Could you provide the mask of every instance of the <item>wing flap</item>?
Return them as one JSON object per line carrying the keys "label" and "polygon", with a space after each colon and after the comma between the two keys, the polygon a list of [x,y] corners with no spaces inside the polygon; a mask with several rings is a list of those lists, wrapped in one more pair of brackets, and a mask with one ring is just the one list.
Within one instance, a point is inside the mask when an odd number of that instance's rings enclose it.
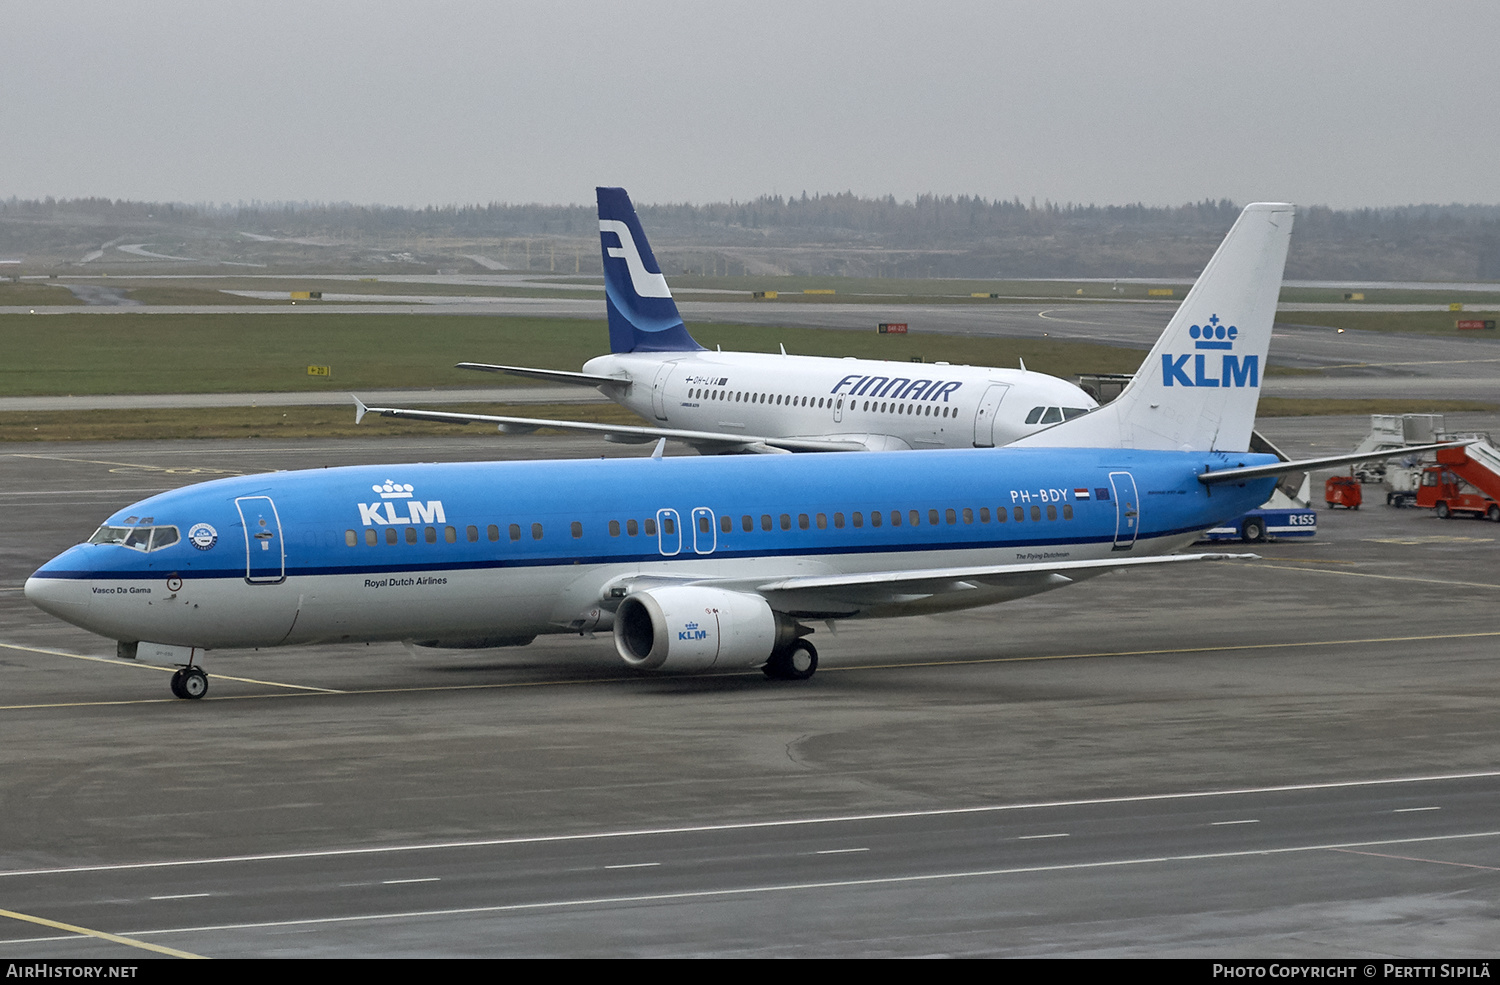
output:
{"label": "wing flap", "polygon": [[973,606],[973,592],[986,596],[984,604],[1024,597],[1124,568],[1209,561],[1255,559],[1258,555],[1214,553],[1031,563],[795,577],[756,584],[751,589],[766,598],[774,608],[803,616],[847,616],[874,608],[901,607],[934,611]]}

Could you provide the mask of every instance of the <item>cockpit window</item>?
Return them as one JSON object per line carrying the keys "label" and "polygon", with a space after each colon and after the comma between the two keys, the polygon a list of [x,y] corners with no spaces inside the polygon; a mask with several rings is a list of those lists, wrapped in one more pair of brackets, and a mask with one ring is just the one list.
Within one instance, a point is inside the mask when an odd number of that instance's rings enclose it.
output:
{"label": "cockpit window", "polygon": [[1062,409],[1064,420],[1070,420],[1088,413],[1090,409],[1084,408],[1076,408],[1064,407]]}
{"label": "cockpit window", "polygon": [[102,525],[89,540],[89,544],[114,544],[121,545],[143,552],[159,550],[178,542],[180,534],[176,526],[142,527],[131,527]]}
{"label": "cockpit window", "polygon": [[1047,408],[1039,406],[1033,408],[1028,414],[1025,421],[1027,425],[1037,424],[1040,420]]}
{"label": "cockpit window", "polygon": [[1041,420],[1042,424],[1050,424],[1059,423],[1063,420],[1061,407],[1048,407]]}

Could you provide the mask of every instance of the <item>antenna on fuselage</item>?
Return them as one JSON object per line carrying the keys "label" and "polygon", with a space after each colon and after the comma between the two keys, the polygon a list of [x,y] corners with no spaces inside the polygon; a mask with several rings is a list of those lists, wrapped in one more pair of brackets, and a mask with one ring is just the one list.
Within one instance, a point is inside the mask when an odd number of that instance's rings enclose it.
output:
{"label": "antenna on fuselage", "polygon": [[660,438],[657,443],[650,457],[653,459],[659,459],[663,458],[666,442],[666,438]]}
{"label": "antenna on fuselage", "polygon": [[1026,372],[1026,367],[1024,361],[1024,357],[1018,357],[1021,371]]}

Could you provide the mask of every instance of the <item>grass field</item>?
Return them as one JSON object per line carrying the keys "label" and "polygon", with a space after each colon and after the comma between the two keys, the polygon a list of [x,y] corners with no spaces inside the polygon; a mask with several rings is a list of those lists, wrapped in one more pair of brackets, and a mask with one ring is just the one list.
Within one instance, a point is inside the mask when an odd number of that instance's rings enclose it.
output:
{"label": "grass field", "polygon": [[24,281],[19,283],[6,281],[0,283],[0,306],[22,306],[67,305],[76,304],[77,300],[72,293],[65,288],[55,285]]}
{"label": "grass field", "polygon": [[1459,319],[1500,319],[1500,312],[1370,312],[1348,311],[1313,312],[1281,312],[1276,319],[1282,323],[1319,326],[1355,330],[1487,339],[1500,338],[1500,330],[1458,330],[1454,322]]}
{"label": "grass field", "polygon": [[1280,398],[1262,396],[1258,402],[1257,418],[1314,416],[1426,413],[1494,412],[1500,409],[1500,402],[1456,400],[1428,400],[1424,401],[1382,398],[1366,399],[1307,398]]}
{"label": "grass field", "polygon": [[[526,382],[496,375],[481,376],[452,368],[458,361],[500,362],[572,370],[608,349],[605,322],[579,319],[426,315],[282,314],[113,314],[0,315],[0,396],[126,393],[343,391],[398,387],[526,386]],[[1029,369],[1060,376],[1086,372],[1131,372],[1140,364],[1140,352],[1105,346],[1037,340],[1010,340],[924,334],[900,336],[804,328],[699,324],[693,332],[704,346],[774,353],[780,343],[796,354],[936,361],[1014,367],[1023,357]],[[307,376],[309,365],[332,367],[330,377]]]}
{"label": "grass field", "polygon": [[[67,411],[63,412],[0,412],[0,442],[146,440],[173,440],[203,438],[324,438],[435,435],[494,432],[493,426],[477,424],[458,425],[370,416],[357,425],[352,400],[347,406]],[[615,404],[559,405],[509,405],[500,404],[442,405],[441,410],[526,417],[640,425],[641,419]],[[506,438],[496,433],[497,442]]]}

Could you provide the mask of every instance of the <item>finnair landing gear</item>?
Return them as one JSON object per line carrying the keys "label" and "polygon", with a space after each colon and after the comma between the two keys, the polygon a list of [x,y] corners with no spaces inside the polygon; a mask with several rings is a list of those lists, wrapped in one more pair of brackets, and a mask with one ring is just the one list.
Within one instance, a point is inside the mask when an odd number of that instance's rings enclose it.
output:
{"label": "finnair landing gear", "polygon": [[200,699],[205,695],[208,689],[208,679],[206,673],[198,666],[189,666],[178,670],[171,678],[171,690],[176,697],[186,699]]}
{"label": "finnair landing gear", "polygon": [[818,666],[818,655],[814,646],[805,639],[799,639],[788,648],[773,654],[762,669],[767,678],[775,680],[807,680],[813,676]]}

